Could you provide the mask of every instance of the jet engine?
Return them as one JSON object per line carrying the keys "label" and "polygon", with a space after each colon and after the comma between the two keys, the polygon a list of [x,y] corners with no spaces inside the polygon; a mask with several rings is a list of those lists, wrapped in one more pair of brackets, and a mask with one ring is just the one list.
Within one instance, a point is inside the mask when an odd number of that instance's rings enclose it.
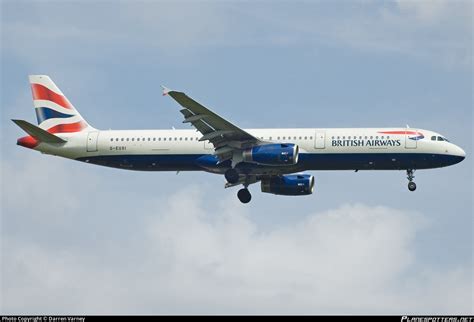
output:
{"label": "jet engine", "polygon": [[298,161],[299,149],[296,144],[267,144],[265,145],[255,146],[251,148],[247,149],[243,151],[243,161],[248,162],[255,163],[263,165],[295,165]]}
{"label": "jet engine", "polygon": [[291,175],[273,176],[262,179],[261,184],[261,191],[267,193],[272,193],[278,195],[309,195],[313,193],[315,180],[314,181],[314,176],[305,174],[298,174],[296,175]]}

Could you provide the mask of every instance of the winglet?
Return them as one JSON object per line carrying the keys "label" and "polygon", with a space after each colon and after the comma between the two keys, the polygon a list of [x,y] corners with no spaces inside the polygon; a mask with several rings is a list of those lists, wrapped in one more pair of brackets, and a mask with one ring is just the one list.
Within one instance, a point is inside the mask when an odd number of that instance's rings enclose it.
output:
{"label": "winglet", "polygon": [[161,86],[163,90],[163,94],[161,95],[165,96],[171,91],[170,89],[162,85]]}

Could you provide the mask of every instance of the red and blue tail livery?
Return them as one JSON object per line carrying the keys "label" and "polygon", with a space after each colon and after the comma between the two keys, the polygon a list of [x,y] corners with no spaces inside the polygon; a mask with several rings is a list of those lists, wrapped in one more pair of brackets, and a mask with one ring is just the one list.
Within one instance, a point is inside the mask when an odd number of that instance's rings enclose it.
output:
{"label": "red and blue tail livery", "polygon": [[48,76],[44,75],[33,75],[29,77],[33,99],[37,120],[39,127],[51,133],[69,133],[82,131],[89,127],[87,123],[81,116],[67,98]]}
{"label": "red and blue tail livery", "polygon": [[415,170],[437,168],[453,165],[462,161],[466,154],[462,149],[434,131],[412,128],[291,128],[243,129],[213,112],[184,93],[163,87],[163,93],[177,102],[185,122],[195,129],[151,130],[98,130],[89,125],[63,93],[47,75],[33,75],[29,76],[38,126],[23,120],[12,120],[29,135],[18,140],[17,144],[43,153],[103,166],[127,170],[150,171],[204,171],[225,177],[224,188],[242,186],[237,195],[242,204],[251,201],[249,186],[259,183],[263,193],[290,196],[305,196],[314,193],[315,176],[303,172],[325,170],[406,170],[409,191],[415,191],[414,174]]}

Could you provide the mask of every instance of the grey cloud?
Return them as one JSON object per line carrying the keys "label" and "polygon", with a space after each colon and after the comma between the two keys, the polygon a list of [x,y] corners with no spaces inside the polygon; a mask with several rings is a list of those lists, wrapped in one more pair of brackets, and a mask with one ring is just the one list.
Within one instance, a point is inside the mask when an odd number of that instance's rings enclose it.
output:
{"label": "grey cloud", "polygon": [[[314,51],[327,45],[373,52],[385,52],[410,56],[445,67],[469,67],[471,63],[472,49],[469,41],[472,36],[471,1],[461,1],[448,5],[439,1],[401,1],[379,4],[375,2],[362,3],[352,6],[337,4],[332,6],[309,4],[297,6],[281,3],[272,5],[272,14],[268,16],[269,4],[258,3],[250,7],[237,2],[225,3],[192,1],[173,3],[118,3],[114,5],[94,4],[96,10],[72,4],[67,5],[68,10],[52,4],[32,5],[33,15],[39,19],[21,19],[4,23],[3,37],[7,40],[16,39],[22,44],[15,48],[6,48],[29,60],[33,59],[37,63],[47,63],[53,56],[61,60],[59,53],[66,54],[72,59],[86,60],[94,57],[97,48],[113,57],[118,47],[122,53],[136,54],[142,48],[152,49],[171,63],[187,61],[191,58],[183,53],[222,47],[263,46],[301,46]],[[337,14],[338,20],[328,13]],[[51,46],[53,41],[61,46]]]}
{"label": "grey cloud", "polygon": [[[416,234],[423,230],[423,214],[379,206],[373,207],[360,204],[350,204],[320,213],[309,213],[294,223],[264,231],[253,221],[251,211],[239,206],[233,197],[210,205],[205,195],[211,192],[193,184],[142,208],[132,220],[140,223],[136,229],[126,231],[130,236],[104,235],[93,248],[71,247],[67,244],[53,247],[5,231],[2,255],[3,301],[3,312],[8,313],[178,313],[358,313],[375,312],[412,313],[470,312],[469,273],[460,267],[448,271],[426,270],[418,260],[413,245]],[[113,223],[97,222],[106,232],[114,229]],[[87,194],[79,193],[76,198],[86,200]],[[84,205],[73,213],[88,211]],[[115,208],[109,216],[113,217],[121,211]],[[38,223],[38,229],[47,224]],[[64,189],[65,182],[57,186]]]}

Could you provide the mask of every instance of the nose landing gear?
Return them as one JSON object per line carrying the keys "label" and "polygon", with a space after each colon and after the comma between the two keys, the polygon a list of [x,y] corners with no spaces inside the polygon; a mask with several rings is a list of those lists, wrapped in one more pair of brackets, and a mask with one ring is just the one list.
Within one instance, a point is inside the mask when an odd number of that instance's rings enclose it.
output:
{"label": "nose landing gear", "polygon": [[407,169],[407,179],[409,180],[408,187],[409,191],[415,191],[416,189],[416,184],[413,180],[415,176],[414,175],[415,170],[413,169]]}

